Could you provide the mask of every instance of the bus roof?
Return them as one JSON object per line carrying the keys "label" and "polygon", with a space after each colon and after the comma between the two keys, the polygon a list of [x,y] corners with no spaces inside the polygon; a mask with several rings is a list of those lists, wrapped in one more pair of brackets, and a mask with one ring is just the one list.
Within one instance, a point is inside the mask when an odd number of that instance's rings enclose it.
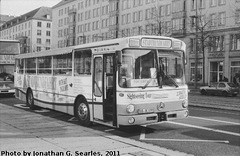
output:
{"label": "bus roof", "polygon": [[72,47],[64,47],[66,48],[61,48],[48,50],[39,52],[27,53],[16,55],[15,58],[20,58],[18,59],[25,58],[40,57],[47,56],[51,56],[55,55],[64,54],[71,53],[74,48]]}
{"label": "bus roof", "polygon": [[[183,42],[181,40],[169,37],[161,36],[139,35],[141,36],[134,36],[122,38],[118,38],[110,40],[107,40],[95,42],[78,45],[69,47],[60,48],[52,49],[44,51],[30,53],[26,53],[18,55],[14,58],[20,58],[18,59],[25,58],[40,57],[47,56],[51,56],[55,55],[71,53],[74,50],[83,49],[87,49],[92,48],[109,46],[118,45],[124,45],[128,46],[129,40],[130,39],[140,39],[144,38],[159,39],[171,40]],[[116,50],[118,49],[117,47]]]}

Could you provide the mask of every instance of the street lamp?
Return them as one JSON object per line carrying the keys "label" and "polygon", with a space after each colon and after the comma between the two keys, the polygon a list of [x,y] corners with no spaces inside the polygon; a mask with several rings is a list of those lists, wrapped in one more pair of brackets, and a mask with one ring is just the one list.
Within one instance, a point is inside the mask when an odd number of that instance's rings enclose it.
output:
{"label": "street lamp", "polygon": [[195,52],[195,66],[194,81],[194,85],[195,89],[197,89],[197,85],[198,73],[198,20],[197,5],[197,0],[195,0],[196,6],[196,11],[195,15],[191,16],[189,16],[193,19],[195,19],[195,44],[194,48]]}

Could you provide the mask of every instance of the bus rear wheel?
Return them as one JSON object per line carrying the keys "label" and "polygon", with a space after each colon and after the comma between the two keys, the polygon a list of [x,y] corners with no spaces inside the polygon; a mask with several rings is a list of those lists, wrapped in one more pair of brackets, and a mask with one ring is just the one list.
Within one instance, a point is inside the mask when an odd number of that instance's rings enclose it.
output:
{"label": "bus rear wheel", "polygon": [[33,93],[31,89],[30,88],[27,92],[26,99],[27,107],[28,105],[30,109],[34,109],[35,108],[34,104],[34,100]]}
{"label": "bus rear wheel", "polygon": [[89,126],[91,125],[90,116],[89,108],[88,104],[86,100],[81,98],[78,98],[75,105],[75,116],[79,121],[81,125],[85,126]]}

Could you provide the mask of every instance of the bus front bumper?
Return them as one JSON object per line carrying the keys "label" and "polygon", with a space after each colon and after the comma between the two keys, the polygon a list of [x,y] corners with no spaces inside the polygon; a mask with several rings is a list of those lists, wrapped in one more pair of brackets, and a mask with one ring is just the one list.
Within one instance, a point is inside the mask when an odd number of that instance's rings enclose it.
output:
{"label": "bus front bumper", "polygon": [[177,119],[184,118],[188,117],[189,113],[187,109],[182,110],[167,112],[163,112],[147,114],[143,114],[125,115],[118,115],[118,124],[121,125],[126,125],[124,126],[131,125],[143,125],[148,124],[155,123],[163,121],[167,121]]}

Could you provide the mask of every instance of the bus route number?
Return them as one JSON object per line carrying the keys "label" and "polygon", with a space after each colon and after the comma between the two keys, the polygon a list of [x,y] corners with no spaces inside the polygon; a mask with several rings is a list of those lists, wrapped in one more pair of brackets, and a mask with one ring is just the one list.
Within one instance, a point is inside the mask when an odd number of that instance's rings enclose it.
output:
{"label": "bus route number", "polygon": [[118,151],[106,151],[105,155],[106,154],[105,156],[120,156],[120,152]]}

